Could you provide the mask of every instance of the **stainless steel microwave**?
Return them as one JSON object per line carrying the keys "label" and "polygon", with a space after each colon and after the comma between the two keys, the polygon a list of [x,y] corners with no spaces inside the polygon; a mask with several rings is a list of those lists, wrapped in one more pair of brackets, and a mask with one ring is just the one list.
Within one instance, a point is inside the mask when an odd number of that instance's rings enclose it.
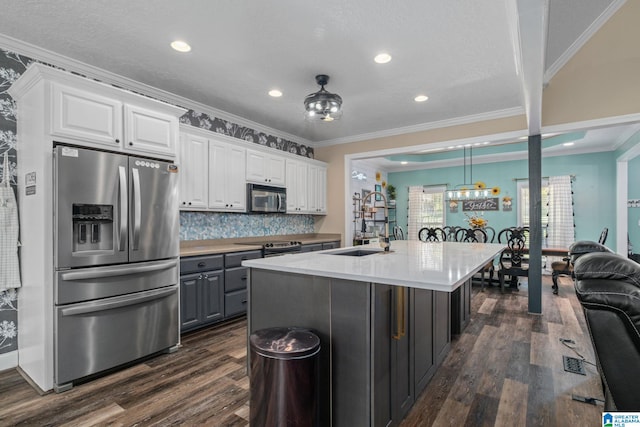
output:
{"label": "stainless steel microwave", "polygon": [[252,213],[286,213],[286,207],[287,203],[286,198],[286,188],[261,185],[257,184],[247,184],[248,188],[247,192],[248,196],[248,201],[247,203],[248,211]]}

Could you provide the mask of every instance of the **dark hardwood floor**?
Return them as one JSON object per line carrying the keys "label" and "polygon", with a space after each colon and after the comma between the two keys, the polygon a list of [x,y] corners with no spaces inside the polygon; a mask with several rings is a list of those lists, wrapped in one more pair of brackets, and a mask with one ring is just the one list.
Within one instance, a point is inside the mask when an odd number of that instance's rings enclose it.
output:
{"label": "dark hardwood floor", "polygon": [[[527,286],[522,284],[520,291],[501,294],[497,287],[491,287],[484,293],[474,286],[471,323],[462,334],[454,338],[451,351],[403,423],[401,427],[454,425],[541,426],[578,426],[600,425],[602,403],[595,406],[571,400],[571,394],[603,398],[598,375],[595,366],[585,364],[587,376],[564,372],[562,355],[576,356],[574,352],[562,344],[558,338],[574,339],[576,350],[589,361],[595,362],[583,315],[569,278],[561,278],[559,296],[552,295],[550,277],[544,277],[543,316],[527,314]],[[76,387],[67,392],[41,396],[13,369],[0,373],[0,425],[71,426],[107,425],[112,426],[183,425],[247,426],[249,416],[249,383],[245,374],[246,336],[245,318],[183,336],[181,349],[177,353],[163,355]]]}

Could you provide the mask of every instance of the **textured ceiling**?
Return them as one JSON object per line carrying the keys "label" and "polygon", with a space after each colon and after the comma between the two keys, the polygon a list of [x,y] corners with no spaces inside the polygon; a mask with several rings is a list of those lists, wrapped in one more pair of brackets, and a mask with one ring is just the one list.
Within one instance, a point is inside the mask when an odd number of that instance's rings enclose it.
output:
{"label": "textured ceiling", "polygon": [[[0,33],[10,37],[211,107],[230,118],[234,115],[311,144],[346,142],[387,132],[403,133],[447,121],[473,121],[485,117],[524,114],[523,78],[519,63],[521,30],[515,1],[439,0],[327,0],[320,2],[293,0],[256,1],[242,0],[194,0],[186,2],[159,0],[122,0],[100,1],[72,0],[0,0]],[[546,69],[557,63],[615,0],[551,0],[549,8],[549,36],[546,43]],[[303,98],[318,89],[313,76],[323,73],[332,77],[326,89],[341,95],[344,101],[343,119],[329,123],[312,123],[303,119]],[[168,47],[175,38],[189,42],[194,50],[180,55]],[[382,50],[391,54],[394,60],[382,66],[373,62],[373,57]],[[277,100],[266,95],[271,88],[278,88],[285,94]],[[417,103],[412,100],[418,93],[430,96],[426,103]]]}

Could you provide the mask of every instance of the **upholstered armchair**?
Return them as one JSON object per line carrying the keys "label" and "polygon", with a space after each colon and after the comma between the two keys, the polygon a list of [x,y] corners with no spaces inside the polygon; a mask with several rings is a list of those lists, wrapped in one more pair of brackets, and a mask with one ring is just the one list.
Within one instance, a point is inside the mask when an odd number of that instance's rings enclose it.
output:
{"label": "upholstered armchair", "polygon": [[612,252],[592,252],[581,256],[575,261],[574,268],[576,294],[583,308],[586,321],[596,357],[597,366],[602,382],[605,398],[605,411],[640,411],[640,264]]}

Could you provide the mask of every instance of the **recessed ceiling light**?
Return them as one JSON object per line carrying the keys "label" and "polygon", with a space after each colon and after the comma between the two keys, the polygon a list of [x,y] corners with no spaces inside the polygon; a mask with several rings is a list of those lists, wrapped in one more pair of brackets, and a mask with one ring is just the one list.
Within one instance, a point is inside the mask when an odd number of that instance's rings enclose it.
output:
{"label": "recessed ceiling light", "polygon": [[408,164],[408,161],[401,161],[401,164],[404,165]]}
{"label": "recessed ceiling light", "polygon": [[574,142],[567,142],[562,144],[564,145],[562,146],[573,146],[574,144]]}
{"label": "recessed ceiling light", "polygon": [[280,90],[274,89],[268,92],[269,95],[273,97],[281,97],[283,94]]}
{"label": "recessed ceiling light", "polygon": [[376,55],[374,59],[375,62],[380,64],[384,64],[390,62],[392,58],[389,54],[385,53],[381,53],[377,55]]}
{"label": "recessed ceiling light", "polygon": [[414,101],[419,102],[423,102],[428,100],[429,99],[428,96],[424,95],[419,95],[414,98]]}
{"label": "recessed ceiling light", "polygon": [[178,40],[171,42],[171,47],[177,51],[182,52],[187,52],[191,51],[191,47],[188,43]]}

